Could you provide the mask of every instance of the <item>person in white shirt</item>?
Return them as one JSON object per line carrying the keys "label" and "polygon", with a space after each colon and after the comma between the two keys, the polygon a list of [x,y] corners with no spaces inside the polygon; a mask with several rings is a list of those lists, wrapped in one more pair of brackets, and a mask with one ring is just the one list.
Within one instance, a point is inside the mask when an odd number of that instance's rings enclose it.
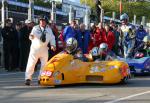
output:
{"label": "person in white shirt", "polygon": [[25,85],[29,85],[31,84],[32,76],[33,75],[35,66],[38,60],[38,58],[41,62],[41,67],[42,69],[44,65],[45,65],[48,60],[48,43],[50,43],[50,46],[51,50],[55,51],[56,50],[56,46],[55,37],[52,32],[51,28],[47,25],[48,21],[48,18],[46,16],[42,15],[41,17],[40,15],[39,21],[39,25],[33,27],[33,28],[30,34],[29,39],[30,39],[32,43],[31,42],[30,52],[27,65],[25,75]]}

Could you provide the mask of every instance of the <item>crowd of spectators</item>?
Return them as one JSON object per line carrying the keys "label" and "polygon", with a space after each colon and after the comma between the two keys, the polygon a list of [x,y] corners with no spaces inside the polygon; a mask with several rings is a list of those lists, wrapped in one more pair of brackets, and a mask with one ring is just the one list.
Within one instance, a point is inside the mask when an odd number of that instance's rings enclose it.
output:
{"label": "crowd of spectators", "polygon": [[[49,59],[53,56],[55,55],[65,48],[65,43],[67,39],[72,37],[76,39],[78,43],[78,46],[81,50],[83,54],[87,54],[93,49],[91,48],[98,47],[101,43],[105,43],[108,44],[108,48],[109,50],[114,52],[116,55],[121,56],[123,57],[123,53],[124,47],[123,49],[120,37],[121,30],[119,26],[114,23],[116,22],[111,21],[107,24],[103,24],[101,23],[97,24],[91,23],[90,27],[89,29],[85,29],[85,24],[81,23],[82,24],[76,24],[78,23],[74,20],[60,32],[58,31],[57,27],[53,21],[49,22],[48,25],[51,28],[56,40],[56,51],[49,50]],[[30,49],[31,41],[29,40],[29,36],[31,32],[31,31],[35,24],[33,21],[27,20],[23,23],[19,22],[14,25],[16,26],[13,26],[11,20],[7,18],[5,27],[1,28],[0,31],[3,41],[4,62],[4,66],[5,70],[10,71],[14,71],[18,70],[21,71],[25,71],[28,59]],[[134,36],[135,34],[135,42],[134,46],[136,47],[137,46],[141,43],[144,36],[148,35],[148,34],[144,29],[142,25],[137,29],[138,28],[133,29],[135,30]]]}

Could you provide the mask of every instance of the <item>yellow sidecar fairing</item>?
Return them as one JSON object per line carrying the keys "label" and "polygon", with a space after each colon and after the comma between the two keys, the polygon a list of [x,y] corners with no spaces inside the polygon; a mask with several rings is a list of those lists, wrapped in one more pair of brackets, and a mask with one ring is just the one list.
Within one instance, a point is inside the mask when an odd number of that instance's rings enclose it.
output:
{"label": "yellow sidecar fairing", "polygon": [[130,71],[127,63],[126,63],[122,61],[108,61],[90,62],[84,62],[80,60],[72,58],[74,57],[68,54],[63,54],[63,53],[55,56],[50,60],[49,61],[43,69],[40,76],[40,85],[43,86],[52,86],[66,84],[85,83],[102,83],[111,84],[118,83],[124,80],[126,80],[127,77],[130,76]]}

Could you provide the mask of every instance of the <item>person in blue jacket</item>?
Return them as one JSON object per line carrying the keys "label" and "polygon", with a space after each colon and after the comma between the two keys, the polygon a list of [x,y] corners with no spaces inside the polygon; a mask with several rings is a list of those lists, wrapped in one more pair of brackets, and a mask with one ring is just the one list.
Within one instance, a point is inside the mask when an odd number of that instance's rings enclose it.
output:
{"label": "person in blue jacket", "polygon": [[76,28],[75,30],[77,23],[76,25],[76,21],[74,20],[73,20],[70,25],[65,27],[63,33],[63,39],[65,43],[67,39],[70,38],[76,38],[77,32]]}
{"label": "person in blue jacket", "polygon": [[79,29],[76,37],[78,42],[78,46],[81,50],[83,54],[87,54],[88,52],[88,47],[90,39],[90,31],[89,30],[85,30],[85,24],[81,23],[83,24],[80,24],[80,29]]}
{"label": "person in blue jacket", "polygon": [[141,44],[143,39],[144,39],[145,36],[147,36],[147,32],[144,30],[143,25],[139,25],[141,26],[137,29],[136,34],[136,47],[140,45]]}

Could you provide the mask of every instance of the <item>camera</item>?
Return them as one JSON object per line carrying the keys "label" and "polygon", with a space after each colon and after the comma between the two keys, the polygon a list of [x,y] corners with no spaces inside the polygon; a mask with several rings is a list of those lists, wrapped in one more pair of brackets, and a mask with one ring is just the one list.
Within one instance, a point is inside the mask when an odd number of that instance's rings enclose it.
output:
{"label": "camera", "polygon": [[46,34],[47,33],[43,32],[40,38],[41,41],[44,42],[46,41]]}

